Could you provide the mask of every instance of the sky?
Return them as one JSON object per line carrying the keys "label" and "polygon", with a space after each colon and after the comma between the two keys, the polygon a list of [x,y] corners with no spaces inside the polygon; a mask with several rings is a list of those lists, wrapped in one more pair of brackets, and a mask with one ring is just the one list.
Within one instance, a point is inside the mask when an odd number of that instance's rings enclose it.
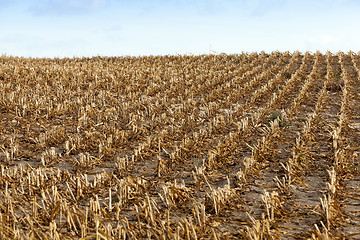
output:
{"label": "sky", "polygon": [[116,56],[170,55],[223,53],[232,54],[244,52],[301,51],[331,51],[335,53],[339,51],[359,51],[360,43],[360,1],[356,0],[0,0],[0,54],[29,57],[47,57]]}

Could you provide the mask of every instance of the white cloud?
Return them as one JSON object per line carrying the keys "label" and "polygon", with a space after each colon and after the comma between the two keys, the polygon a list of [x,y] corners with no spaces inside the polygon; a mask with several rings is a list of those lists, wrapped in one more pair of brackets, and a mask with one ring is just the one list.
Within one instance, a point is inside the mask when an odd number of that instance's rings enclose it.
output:
{"label": "white cloud", "polygon": [[338,39],[339,38],[328,35],[325,35],[321,36],[321,41],[324,43],[329,43],[338,41]]}
{"label": "white cloud", "polygon": [[304,42],[305,46],[307,49],[312,51],[319,50],[323,52],[329,50],[333,52],[342,51],[346,51],[347,49],[351,49],[351,46],[350,46],[348,41],[347,41],[343,38],[337,35],[326,33],[322,33],[324,34],[313,35],[306,38],[305,36]]}
{"label": "white cloud", "polygon": [[123,26],[119,24],[115,24],[117,25],[114,25],[110,27],[105,29],[105,31],[114,32],[121,32],[123,30]]}
{"label": "white cloud", "polygon": [[330,44],[335,43],[339,41],[339,38],[328,34],[323,34],[321,35],[309,38],[309,42],[315,44]]}

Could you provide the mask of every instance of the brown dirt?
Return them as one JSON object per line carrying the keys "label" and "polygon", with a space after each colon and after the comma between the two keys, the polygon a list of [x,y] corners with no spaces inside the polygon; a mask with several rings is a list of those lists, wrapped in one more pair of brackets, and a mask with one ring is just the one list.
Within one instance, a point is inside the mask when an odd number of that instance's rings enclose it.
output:
{"label": "brown dirt", "polygon": [[[186,56],[54,59],[26,59],[2,56],[0,60],[0,199],[0,239],[126,239],[332,239],[360,239],[360,178],[359,174],[360,138],[360,56],[354,54],[288,53]],[[336,175],[335,182],[331,182],[332,173]]]}

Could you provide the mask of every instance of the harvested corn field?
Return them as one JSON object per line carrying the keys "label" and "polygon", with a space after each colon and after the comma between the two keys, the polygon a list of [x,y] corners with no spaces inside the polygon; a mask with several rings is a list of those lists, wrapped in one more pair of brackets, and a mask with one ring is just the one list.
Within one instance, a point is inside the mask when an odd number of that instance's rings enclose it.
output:
{"label": "harvested corn field", "polygon": [[230,55],[124,57],[105,57],[62,59],[34,59],[2,56],[0,60],[0,239],[331,239],[360,239],[360,158],[360,55],[353,53],[338,53],[262,52]]}

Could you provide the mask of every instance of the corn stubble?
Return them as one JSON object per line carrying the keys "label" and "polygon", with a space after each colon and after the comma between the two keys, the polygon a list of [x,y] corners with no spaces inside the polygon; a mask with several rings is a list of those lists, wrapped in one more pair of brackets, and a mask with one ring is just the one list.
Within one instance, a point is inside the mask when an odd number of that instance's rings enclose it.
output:
{"label": "corn stubble", "polygon": [[0,56],[0,239],[272,239],[350,239],[360,237],[359,194],[357,187],[360,183],[359,170],[360,112],[360,56],[352,52],[340,53],[261,52],[228,55],[125,57],[105,57],[62,59],[35,59]]}

